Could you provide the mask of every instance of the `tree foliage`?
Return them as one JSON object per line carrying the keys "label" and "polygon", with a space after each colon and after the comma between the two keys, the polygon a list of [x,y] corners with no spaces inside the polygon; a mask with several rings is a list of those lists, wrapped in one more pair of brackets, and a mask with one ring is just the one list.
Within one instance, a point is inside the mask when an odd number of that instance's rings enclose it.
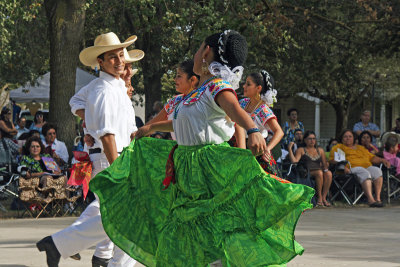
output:
{"label": "tree foliage", "polygon": [[[99,1],[87,0],[84,34],[81,41],[81,49],[93,44],[94,38],[101,33],[113,31],[123,40],[134,34],[139,37],[134,46],[145,51],[145,58],[136,64],[140,70],[139,74],[134,76],[134,84],[137,93],[143,93],[146,97],[146,116],[150,114],[152,105],[155,101],[165,99],[175,93],[173,79],[176,64],[186,59],[191,58],[205,37],[213,33],[229,28],[237,30],[246,37],[249,45],[249,55],[245,67],[246,72],[262,69],[266,69],[274,76],[280,97],[288,97],[300,92],[307,92],[328,102],[335,108],[337,117],[337,131],[347,126],[347,117],[351,108],[360,101],[360,95],[369,93],[373,85],[385,92],[387,96],[395,94],[399,84],[400,10],[400,2],[393,0],[360,0],[342,1],[326,0],[322,1],[276,0],[272,1],[262,0],[195,0],[191,1],[177,0],[166,1],[150,0],[109,0]],[[23,1],[7,0],[0,2],[0,25],[3,29],[0,38],[0,57],[3,63],[0,67],[0,85],[5,83],[18,84],[33,80],[37,75],[42,74],[49,69],[49,39],[46,20],[42,0]]]}
{"label": "tree foliage", "polygon": [[1,30],[0,37],[0,86],[4,86],[5,84],[9,84],[11,88],[21,85],[27,82],[33,82],[38,76],[43,74],[48,70],[49,64],[49,55],[47,30],[47,26],[44,9],[42,8],[43,0],[22,1],[16,0],[4,0],[0,2],[0,26]]}

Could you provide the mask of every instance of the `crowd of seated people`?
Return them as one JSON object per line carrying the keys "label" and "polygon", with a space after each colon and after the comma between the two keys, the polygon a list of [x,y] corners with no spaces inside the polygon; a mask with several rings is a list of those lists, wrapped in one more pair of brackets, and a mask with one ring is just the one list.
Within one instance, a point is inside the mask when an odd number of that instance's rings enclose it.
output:
{"label": "crowd of seated people", "polygon": [[[303,123],[297,119],[299,113],[296,108],[292,108],[287,112],[288,120],[282,125],[285,135],[281,142],[283,159],[287,162],[298,163],[306,166],[315,182],[317,206],[330,206],[329,197],[329,192],[332,181],[332,174],[329,170],[329,164],[335,164],[335,151],[342,150],[349,163],[344,170],[356,174],[367,199],[368,203],[371,207],[379,207],[383,205],[380,196],[383,182],[382,171],[378,165],[392,166],[396,167],[396,176],[400,178],[399,135],[389,136],[382,144],[382,148],[377,146],[376,138],[380,135],[379,127],[371,122],[371,113],[367,110],[363,111],[359,122],[354,125],[353,130],[345,130],[339,138],[331,138],[325,150],[318,146],[315,133],[311,131],[305,131]],[[4,147],[12,154],[13,163],[28,164],[29,160],[37,163],[30,173],[31,177],[40,176],[40,185],[46,185],[48,178],[43,173],[48,171],[44,167],[38,155],[31,154],[36,150],[31,151],[26,146],[33,142],[36,146],[37,140],[41,140],[39,155],[52,158],[60,167],[64,167],[69,161],[69,155],[65,143],[57,139],[57,127],[45,121],[42,111],[35,112],[34,121],[27,130],[25,117],[16,117],[16,126],[12,121],[12,113],[10,109],[3,107],[0,118],[0,150]],[[91,143],[90,136],[83,138],[77,139],[75,150],[82,150],[86,145]],[[156,132],[151,137],[158,138],[171,139],[171,134]],[[400,133],[400,118],[398,118],[395,126],[392,130],[396,133]],[[51,178],[52,183],[56,182],[66,184],[65,178],[59,180]],[[158,112],[163,106],[158,102],[153,111]]]}
{"label": "crowd of seated people", "polygon": [[[2,164],[11,165],[13,173],[19,170],[25,170],[20,172],[21,176],[19,180],[20,199],[25,201],[32,200],[44,200],[49,198],[48,192],[52,192],[52,198],[62,199],[67,198],[67,180],[66,169],[69,162],[69,155],[65,143],[57,139],[57,127],[53,124],[45,122],[40,111],[37,111],[35,115],[35,121],[30,130],[25,126],[27,121],[25,117],[16,117],[16,127],[12,120],[12,112],[8,107],[2,109],[0,117],[0,149],[2,152]],[[51,188],[51,191],[41,191],[46,188]]]}
{"label": "crowd of seated people", "polygon": [[[382,147],[376,145],[376,139],[380,134],[379,128],[370,121],[371,113],[367,110],[363,111],[360,122],[356,123],[353,128],[355,130],[344,130],[338,139],[334,138],[330,139],[325,152],[322,148],[318,147],[315,141],[315,134],[311,131],[304,132],[297,120],[297,112],[294,108],[289,111],[294,112],[293,116],[288,112],[291,121],[285,123],[286,134],[282,142],[282,149],[287,156],[283,161],[304,165],[310,172],[310,176],[314,179],[318,206],[330,206],[328,199],[332,179],[332,175],[328,167],[336,165],[335,154],[339,149],[348,163],[345,168],[345,172],[355,174],[365,195],[367,203],[372,207],[383,207],[381,196],[383,181],[382,167],[388,167],[393,166],[396,170],[396,177],[400,178],[400,136],[394,132],[387,138],[381,141]],[[400,129],[400,119],[396,121],[396,126],[391,130],[396,130]],[[288,165],[282,164],[283,168],[287,168]],[[302,134],[304,135],[303,141],[301,141]]]}

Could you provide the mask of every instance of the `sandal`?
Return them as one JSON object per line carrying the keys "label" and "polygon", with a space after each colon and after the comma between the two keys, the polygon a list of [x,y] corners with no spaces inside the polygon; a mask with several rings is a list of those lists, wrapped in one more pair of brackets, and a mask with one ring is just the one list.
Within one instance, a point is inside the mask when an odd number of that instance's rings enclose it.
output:
{"label": "sandal", "polygon": [[317,202],[315,206],[316,207],[324,207],[324,203],[322,202]]}
{"label": "sandal", "polygon": [[331,207],[331,203],[328,201],[323,201],[324,206],[327,207]]}

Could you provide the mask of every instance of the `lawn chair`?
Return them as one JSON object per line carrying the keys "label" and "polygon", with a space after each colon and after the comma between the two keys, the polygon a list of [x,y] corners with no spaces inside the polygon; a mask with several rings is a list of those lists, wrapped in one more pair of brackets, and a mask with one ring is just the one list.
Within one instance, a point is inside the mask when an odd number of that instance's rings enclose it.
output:
{"label": "lawn chair", "polygon": [[[292,182],[293,183],[306,185],[315,189],[315,182],[311,177],[310,172],[307,167],[303,164],[299,163],[291,163],[289,166],[286,176],[286,179]],[[315,206],[317,202],[315,195],[314,195],[311,201],[311,203]]]}
{"label": "lawn chair", "polygon": [[[344,171],[347,164],[351,164],[347,161],[341,161],[336,164],[332,167],[332,171],[333,175],[332,176],[333,186],[332,191],[334,191],[335,187],[337,191],[330,197],[331,201],[333,201],[340,195],[344,196],[343,197],[349,205],[354,205],[361,199],[364,194],[363,190],[362,190],[361,186],[357,180],[357,176],[355,174],[351,173],[346,174]],[[350,168],[351,170],[351,165]]]}
{"label": "lawn chair", "polygon": [[383,174],[384,183],[382,192],[383,191],[385,194],[384,198],[388,198],[387,199],[388,204],[390,204],[391,198],[397,199],[400,198],[400,179],[395,176],[396,172],[396,167],[392,166],[391,168],[386,168],[385,166],[381,166]]}

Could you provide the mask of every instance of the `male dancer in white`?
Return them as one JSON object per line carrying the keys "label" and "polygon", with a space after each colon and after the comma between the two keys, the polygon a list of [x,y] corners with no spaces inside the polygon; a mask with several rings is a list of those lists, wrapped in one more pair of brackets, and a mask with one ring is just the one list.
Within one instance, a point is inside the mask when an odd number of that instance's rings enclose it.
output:
{"label": "male dancer in white", "polygon": [[[124,70],[124,48],[132,44],[137,38],[121,43],[114,33],[101,34],[96,38],[94,46],[84,49],[79,56],[83,65],[92,66],[99,64],[101,68],[100,77],[94,80],[81,90],[88,91],[85,109],[85,119],[87,132],[94,137],[96,146],[90,149],[89,153],[93,162],[93,175],[107,167],[114,161],[125,146],[129,145],[131,133],[136,130],[134,112],[131,102],[127,99],[125,83],[120,77]],[[111,255],[104,255],[110,252],[110,244],[102,226],[98,202],[96,199],[83,214],[83,218],[79,218],[77,222],[59,232],[45,238],[38,242],[37,246],[40,251],[46,251],[47,257],[47,263],[49,267],[58,266],[61,255],[66,258],[102,241],[99,247],[98,254],[94,256],[93,266],[107,266],[107,261]],[[136,262],[115,246],[113,257],[108,266],[134,266]]]}
{"label": "male dancer in white", "polygon": [[[98,243],[92,258],[92,267],[107,266],[107,264],[113,256],[114,245],[108,237],[106,239]],[[141,59],[144,57],[144,51],[137,49],[127,51],[124,48],[125,58],[125,65],[124,74],[120,76],[124,81],[126,86],[125,90],[129,90],[132,95],[131,77],[137,72],[137,69],[132,69],[132,63]],[[90,142],[89,151],[91,160],[93,163],[92,177],[94,177],[97,173],[105,168],[104,166],[108,166],[108,162],[104,154],[99,153],[99,145],[95,143],[93,137],[87,133],[85,128],[85,133],[89,138]],[[71,111],[73,114],[78,115],[81,119],[85,120],[85,109],[90,87],[85,87],[73,96],[70,101]],[[76,225],[81,223],[91,217],[99,214],[99,201],[93,201],[73,224]],[[79,254],[70,257],[76,259],[81,259]],[[127,97],[129,101],[131,96],[127,91]],[[137,40],[135,35],[129,38]],[[134,266],[139,266],[139,262]],[[125,41],[126,43],[129,39]]]}

